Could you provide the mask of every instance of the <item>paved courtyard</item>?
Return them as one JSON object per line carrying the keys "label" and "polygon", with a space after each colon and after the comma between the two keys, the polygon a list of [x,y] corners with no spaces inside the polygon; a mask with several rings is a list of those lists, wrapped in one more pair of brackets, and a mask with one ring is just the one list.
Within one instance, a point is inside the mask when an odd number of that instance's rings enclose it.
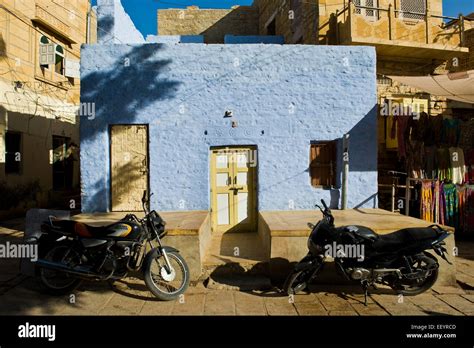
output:
{"label": "paved courtyard", "polygon": [[[428,293],[413,297],[400,297],[384,289],[373,291],[369,299],[369,306],[364,306],[364,296],[358,287],[318,285],[312,288],[310,293],[297,295],[293,298],[282,296],[276,289],[269,291],[247,292],[208,289],[201,282],[189,288],[185,295],[173,302],[165,302],[157,301],[146,288],[142,279],[132,277],[113,283],[85,283],[71,295],[60,297],[52,297],[38,292],[36,280],[18,274],[19,265],[18,260],[0,260],[0,315],[316,315],[325,316],[352,315],[474,315],[474,242],[460,242],[457,263],[457,273],[458,287],[436,288]],[[19,219],[3,223],[0,229],[0,243],[22,241],[23,221]]]}

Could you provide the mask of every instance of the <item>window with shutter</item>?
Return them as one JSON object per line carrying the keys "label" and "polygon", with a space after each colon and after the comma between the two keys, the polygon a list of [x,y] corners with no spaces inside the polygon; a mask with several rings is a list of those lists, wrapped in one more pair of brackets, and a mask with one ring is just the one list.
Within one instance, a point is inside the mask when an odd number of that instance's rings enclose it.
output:
{"label": "window with shutter", "polygon": [[336,186],[336,172],[337,150],[336,141],[321,141],[319,142],[312,142],[310,149],[310,165],[309,172],[310,170],[311,183],[313,187],[332,187]]}
{"label": "window with shutter", "polygon": [[50,43],[49,39],[45,36],[42,36],[40,40],[39,51],[39,63],[41,67],[45,67],[46,68],[50,65],[55,63],[55,45],[54,43]]}

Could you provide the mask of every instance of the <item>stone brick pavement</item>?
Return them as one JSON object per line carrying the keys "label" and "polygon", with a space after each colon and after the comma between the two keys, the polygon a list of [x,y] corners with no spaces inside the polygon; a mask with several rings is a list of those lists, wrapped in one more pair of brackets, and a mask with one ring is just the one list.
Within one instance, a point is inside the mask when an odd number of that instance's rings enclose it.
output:
{"label": "stone brick pavement", "polygon": [[[309,294],[296,295],[292,298],[280,295],[277,291],[259,292],[246,292],[206,289],[202,283],[190,288],[181,299],[171,302],[158,302],[147,289],[142,279],[132,277],[113,283],[86,283],[71,295],[62,297],[52,297],[38,292],[36,280],[20,276],[18,260],[0,260],[0,315],[297,315],[342,316],[372,315],[376,316],[399,315],[474,315],[474,243],[458,243],[460,252],[457,264],[458,288],[435,288],[431,291],[415,297],[400,297],[385,289],[380,289],[372,292],[367,306],[363,305],[364,297],[358,287],[313,286]],[[0,225],[0,243],[20,241],[22,226],[21,221],[10,221],[8,225]]]}

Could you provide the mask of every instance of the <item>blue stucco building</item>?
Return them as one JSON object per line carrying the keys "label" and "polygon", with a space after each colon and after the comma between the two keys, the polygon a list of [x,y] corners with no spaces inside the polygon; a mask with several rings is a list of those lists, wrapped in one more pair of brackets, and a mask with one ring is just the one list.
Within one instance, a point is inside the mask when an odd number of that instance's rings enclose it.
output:
{"label": "blue stucco building", "polygon": [[[334,208],[341,207],[341,194],[343,161],[342,136],[349,135],[349,170],[347,192],[348,207],[376,207],[377,181],[376,61],[374,47],[280,45],[277,37],[227,37],[228,44],[207,45],[198,37],[153,37],[147,42],[119,39],[104,34],[100,44],[83,46],[81,54],[81,103],[94,106],[95,115],[81,118],[81,152],[82,212],[138,211],[143,190],[152,191],[151,208],[161,211],[211,211],[213,227],[231,230],[240,224],[252,229],[259,211],[315,209],[313,205],[323,198]],[[113,20],[106,19],[116,11],[109,3],[98,21],[113,27]],[[126,32],[125,23],[121,21],[121,31]]]}
{"label": "blue stucco building", "polygon": [[[312,209],[316,201],[323,198],[338,206],[342,157],[340,142],[337,157],[337,183],[332,189],[316,188],[311,185],[309,170],[310,142],[342,139],[343,134],[350,133],[350,168],[348,192],[349,207],[374,206],[377,189],[377,165],[375,50],[369,47],[348,47],[281,45],[251,45],[157,44],[121,45],[85,45],[82,50],[82,103],[95,103],[95,118],[83,118],[81,124],[81,165],[83,192],[83,212],[111,211],[111,125],[139,124],[148,126],[149,188],[153,192],[152,207],[159,210],[210,210],[210,149],[215,146],[255,146],[258,153],[257,180],[257,210]],[[232,111],[233,118],[224,117],[226,111]]]}

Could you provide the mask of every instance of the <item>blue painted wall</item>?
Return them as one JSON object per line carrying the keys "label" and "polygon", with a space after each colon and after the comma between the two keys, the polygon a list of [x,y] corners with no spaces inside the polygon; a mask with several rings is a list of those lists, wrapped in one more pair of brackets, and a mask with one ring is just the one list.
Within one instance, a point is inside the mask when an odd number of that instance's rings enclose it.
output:
{"label": "blue painted wall", "polygon": [[[301,45],[257,45],[143,44],[139,45],[99,45],[83,46],[81,58],[81,88],[82,102],[96,103],[95,119],[82,118],[81,123],[81,170],[83,190],[82,208],[84,212],[107,211],[110,207],[109,126],[113,124],[149,124],[150,184],[153,193],[152,208],[159,210],[208,210],[210,206],[209,153],[210,146],[241,145],[256,145],[258,149],[258,210],[289,210],[293,204],[294,209],[313,209],[315,203],[324,197],[333,207],[339,205],[339,190],[314,189],[311,185],[308,171],[310,140],[338,140],[346,133],[350,133],[351,157],[348,197],[349,206],[374,207],[377,188],[376,76],[375,67],[375,50],[371,47],[319,46]],[[223,117],[226,110],[231,110],[239,126],[232,129],[230,119]],[[339,147],[339,175],[342,158]]]}

